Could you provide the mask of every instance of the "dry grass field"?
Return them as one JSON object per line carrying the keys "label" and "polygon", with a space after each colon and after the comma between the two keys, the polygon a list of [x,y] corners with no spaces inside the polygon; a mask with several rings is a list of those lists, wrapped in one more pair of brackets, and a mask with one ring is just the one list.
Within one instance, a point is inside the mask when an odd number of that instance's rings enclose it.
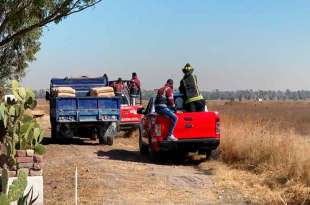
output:
{"label": "dry grass field", "polygon": [[284,204],[293,202],[297,204],[309,204],[310,188],[310,102],[265,102],[261,103],[247,102],[242,103],[232,102],[209,102],[209,109],[219,111],[221,115],[222,129],[222,139],[220,149],[220,159],[233,167],[242,169],[249,170],[264,180],[260,182],[267,186],[271,190],[274,195],[270,200],[276,199]]}
{"label": "dry grass field", "polygon": [[[80,204],[130,204],[134,201],[138,204],[206,204],[249,204],[296,204],[310,205],[310,102],[265,102],[261,103],[249,102],[240,102],[208,101],[209,110],[220,112],[222,136],[219,159],[205,162],[193,161],[178,165],[171,164],[157,165],[151,163],[138,153],[138,141],[136,135],[125,138],[119,137],[112,147],[99,145],[73,143],[65,144],[52,143],[47,145],[46,164],[44,171],[45,198],[46,204],[72,204],[73,190],[73,173],[75,165],[79,166],[80,198]],[[40,101],[37,108],[47,114],[39,120],[49,136],[48,106],[44,101]],[[113,175],[109,172],[113,168]],[[91,168],[87,165],[91,162]]]}

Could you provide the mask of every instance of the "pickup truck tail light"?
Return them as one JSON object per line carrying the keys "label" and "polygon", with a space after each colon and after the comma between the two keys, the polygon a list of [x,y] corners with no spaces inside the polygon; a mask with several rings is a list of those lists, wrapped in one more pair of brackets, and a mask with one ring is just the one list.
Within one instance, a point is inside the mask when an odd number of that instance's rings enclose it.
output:
{"label": "pickup truck tail light", "polygon": [[217,135],[220,135],[220,121],[218,113],[216,113],[216,130],[215,130]]}
{"label": "pickup truck tail light", "polygon": [[219,119],[216,123],[216,134],[219,135],[220,135],[220,123]]}
{"label": "pickup truck tail light", "polygon": [[155,136],[161,136],[161,130],[162,128],[160,124],[155,124]]}

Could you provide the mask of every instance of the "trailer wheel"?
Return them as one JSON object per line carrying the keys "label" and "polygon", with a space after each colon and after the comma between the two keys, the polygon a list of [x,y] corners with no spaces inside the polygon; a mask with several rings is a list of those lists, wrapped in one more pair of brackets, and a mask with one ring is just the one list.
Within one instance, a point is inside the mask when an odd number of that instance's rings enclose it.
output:
{"label": "trailer wheel", "polygon": [[114,137],[112,136],[108,136],[107,139],[107,145],[111,145],[109,146],[113,145]]}
{"label": "trailer wheel", "polygon": [[99,144],[107,144],[107,141],[105,137],[100,136],[99,139]]}
{"label": "trailer wheel", "polygon": [[117,124],[110,123],[105,125],[104,125],[99,128],[99,143],[102,144],[108,145],[112,145],[114,140],[114,136],[116,135],[117,131]]}
{"label": "trailer wheel", "polygon": [[140,125],[139,130],[139,150],[142,155],[144,155],[148,153],[148,148],[144,143],[143,145],[142,137],[143,133],[143,129]]}
{"label": "trailer wheel", "polygon": [[51,137],[54,141],[56,139],[58,134],[57,129],[57,123],[53,121],[51,123]]}

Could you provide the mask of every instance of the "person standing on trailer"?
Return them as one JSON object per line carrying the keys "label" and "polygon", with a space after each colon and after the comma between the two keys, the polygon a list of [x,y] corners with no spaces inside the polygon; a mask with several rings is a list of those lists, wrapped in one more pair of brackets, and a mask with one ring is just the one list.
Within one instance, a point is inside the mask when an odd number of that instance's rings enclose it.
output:
{"label": "person standing on trailer", "polygon": [[125,88],[123,83],[122,78],[118,78],[117,82],[114,82],[113,85],[112,85],[116,96],[121,96],[123,93],[124,88]]}
{"label": "person standing on trailer", "polygon": [[134,72],[133,71],[132,76],[131,80],[130,80],[128,85],[129,91],[130,96],[131,104],[135,105],[135,99],[140,95],[141,89],[141,82],[137,75],[138,74]]}

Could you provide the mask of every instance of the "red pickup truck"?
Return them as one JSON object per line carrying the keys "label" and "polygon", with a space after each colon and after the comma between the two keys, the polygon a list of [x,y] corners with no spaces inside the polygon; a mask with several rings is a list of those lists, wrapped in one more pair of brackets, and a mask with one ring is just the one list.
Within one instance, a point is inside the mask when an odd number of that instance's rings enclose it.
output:
{"label": "red pickup truck", "polygon": [[[134,130],[139,127],[141,120],[143,115],[136,112],[140,109],[143,108],[142,103],[142,98],[141,91],[135,98],[135,102],[134,104],[131,100],[130,102],[129,86],[128,86],[131,81],[129,80],[122,80],[123,86],[124,84],[124,89],[120,97],[121,101],[120,114],[120,129],[123,130],[129,131]],[[117,80],[111,80],[113,81],[109,81],[109,86],[113,87],[114,83],[117,83]]]}
{"label": "red pickup truck", "polygon": [[136,112],[140,109],[144,107],[141,104],[131,105],[128,96],[124,95],[122,95],[121,98],[121,104],[120,111],[121,115],[120,122],[120,129],[123,130],[130,130],[138,128],[141,122],[143,115]]}
{"label": "red pickup truck", "polygon": [[179,141],[167,141],[167,131],[171,121],[167,118],[156,113],[155,110],[154,98],[151,98],[146,109],[139,112],[144,114],[139,130],[139,146],[141,154],[149,154],[152,159],[156,159],[157,154],[161,151],[178,151],[186,154],[189,152],[197,152],[206,154],[207,159],[210,157],[211,151],[217,148],[220,142],[220,125],[219,114],[216,112],[185,112],[183,109],[183,96],[175,94],[175,100],[177,109],[176,113],[178,120],[176,127],[173,134]]}

